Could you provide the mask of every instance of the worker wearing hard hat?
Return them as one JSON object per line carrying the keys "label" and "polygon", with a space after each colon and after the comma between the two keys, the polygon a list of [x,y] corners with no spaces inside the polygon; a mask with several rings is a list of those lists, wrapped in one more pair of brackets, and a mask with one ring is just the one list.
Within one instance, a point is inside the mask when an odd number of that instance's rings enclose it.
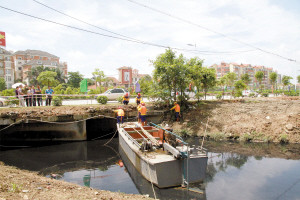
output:
{"label": "worker wearing hard hat", "polygon": [[139,111],[141,115],[140,119],[141,118],[142,127],[143,126],[145,126],[147,122],[146,119],[147,109],[144,102],[141,103],[141,108],[140,106]]}
{"label": "worker wearing hard hat", "polygon": [[117,123],[120,124],[120,123],[123,124],[124,118],[125,113],[121,106],[119,106],[117,110],[113,111],[116,113],[117,113]]}
{"label": "worker wearing hard hat", "polygon": [[140,108],[142,107],[141,103],[145,103],[143,101],[139,104],[138,104],[137,108],[138,112],[138,123],[141,123],[141,117]]}
{"label": "worker wearing hard hat", "polygon": [[141,102],[141,94],[139,92],[136,98],[136,102],[138,106]]}
{"label": "worker wearing hard hat", "polygon": [[123,97],[123,103],[124,105],[128,105],[129,101],[129,95],[127,92]]}
{"label": "worker wearing hard hat", "polygon": [[171,108],[170,110],[171,110],[175,109],[175,113],[176,121],[179,122],[180,114],[180,105],[176,102],[174,102],[174,107]]}

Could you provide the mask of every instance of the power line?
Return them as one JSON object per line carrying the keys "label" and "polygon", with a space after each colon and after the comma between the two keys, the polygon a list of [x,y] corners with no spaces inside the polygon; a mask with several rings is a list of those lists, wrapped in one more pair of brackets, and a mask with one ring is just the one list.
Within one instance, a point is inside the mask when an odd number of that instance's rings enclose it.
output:
{"label": "power line", "polygon": [[[50,20],[35,16],[18,11],[8,8],[1,6],[0,7],[0,8],[23,15],[33,18],[37,19],[51,23],[62,26],[90,33],[103,36],[106,37],[122,40],[130,42],[138,43],[147,45],[154,46],[167,49],[170,48],[176,50],[188,52],[195,52],[200,53],[206,55],[212,54],[213,52],[206,51],[192,50],[185,49],[173,47],[171,47],[163,45],[151,43],[128,39],[110,35],[100,33],[77,27],[64,24]],[[219,54],[221,53],[217,53],[215,54]],[[227,52],[230,53],[232,52]]]}
{"label": "power line", "polygon": [[[82,20],[67,14],[60,11],[54,8],[40,2],[36,0],[32,0],[35,2],[45,7],[61,14],[83,23],[99,29],[116,35],[132,40],[147,44],[154,44],[152,43],[151,43],[140,40],[117,33],[92,24],[88,22],[86,22]],[[200,51],[195,49],[195,50],[188,50],[176,48],[172,48],[175,49],[185,51],[189,51],[193,52],[195,51],[195,53],[199,52],[205,55],[223,54],[229,55],[239,53],[243,53],[253,51],[255,50],[232,51],[231,52],[225,51]],[[155,43],[154,45],[156,45]]]}
{"label": "power line", "polygon": [[197,27],[203,29],[221,36],[236,42],[253,48],[262,52],[270,54],[292,62],[296,62],[299,63],[294,59],[288,58],[272,52],[265,50],[250,44],[236,39],[228,36],[227,35],[216,31],[208,28],[204,26],[200,25],[188,20],[173,15],[157,9],[155,8],[150,7],[141,3],[131,0],[126,0],[128,1],[135,4],[146,8],[151,10],[162,14],[186,23]]}

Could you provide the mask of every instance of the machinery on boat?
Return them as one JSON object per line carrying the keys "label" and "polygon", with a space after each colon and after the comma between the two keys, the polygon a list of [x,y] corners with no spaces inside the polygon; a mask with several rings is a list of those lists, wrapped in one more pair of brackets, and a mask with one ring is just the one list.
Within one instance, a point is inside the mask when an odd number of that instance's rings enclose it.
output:
{"label": "machinery on boat", "polygon": [[188,145],[182,138],[175,134],[169,129],[163,128],[153,123],[150,123],[154,126],[142,126],[136,122],[128,122],[119,126],[118,124],[119,142],[120,146],[129,160],[140,174],[146,179],[158,187],[163,188],[171,187],[180,185],[187,186],[191,183],[195,182],[204,181],[208,158],[206,149],[194,146],[190,148]]}

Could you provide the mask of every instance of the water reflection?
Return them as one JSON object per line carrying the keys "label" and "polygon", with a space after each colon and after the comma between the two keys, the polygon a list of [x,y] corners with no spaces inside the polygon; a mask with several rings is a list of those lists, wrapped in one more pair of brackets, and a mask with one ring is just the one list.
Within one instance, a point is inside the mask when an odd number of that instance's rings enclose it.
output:
{"label": "water reflection", "polygon": [[[193,192],[177,188],[161,189],[154,187],[154,195],[152,185],[138,173],[121,150],[119,151],[118,139],[114,139],[108,146],[103,146],[106,140],[72,143],[48,146],[14,150],[0,151],[0,160],[9,165],[13,165],[20,168],[38,172],[45,176],[68,181],[78,184],[103,190],[118,191],[126,193],[141,194],[148,194],[152,197],[155,196],[160,199],[269,199],[300,199],[300,145],[247,144],[231,143],[219,143],[208,141],[205,144],[209,151],[208,167],[206,177],[204,184],[199,183],[191,185]],[[195,144],[199,143],[199,139],[194,139],[189,142]]]}

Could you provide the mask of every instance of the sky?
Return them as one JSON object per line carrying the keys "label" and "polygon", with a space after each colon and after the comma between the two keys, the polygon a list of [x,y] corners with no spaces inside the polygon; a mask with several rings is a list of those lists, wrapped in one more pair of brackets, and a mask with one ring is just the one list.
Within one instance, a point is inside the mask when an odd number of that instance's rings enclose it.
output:
{"label": "sky", "polygon": [[[117,77],[118,73],[117,68],[126,66],[138,69],[140,74],[152,74],[154,68],[150,60],[155,60],[158,55],[165,52],[165,47],[176,48],[177,55],[181,54],[188,59],[196,56],[204,60],[204,66],[209,66],[223,62],[231,62],[271,67],[280,74],[292,76],[294,80],[300,73],[300,0],[214,0],[210,1],[204,0],[71,0],[52,1],[48,0],[35,0],[68,15],[90,24],[84,23],[54,11],[32,0],[0,0],[0,6],[52,21],[86,30],[91,32],[82,31],[51,23],[19,14],[0,8],[0,31],[6,32],[6,49],[14,51],[30,49],[46,51],[59,57],[61,61],[68,62],[68,71],[78,71],[87,78],[92,77],[92,72],[97,68],[104,71],[105,75]],[[125,38],[120,35],[164,47],[159,47],[118,39],[113,37]],[[153,10],[154,9],[168,14],[166,15]],[[145,6],[136,4],[137,1]],[[287,60],[289,59],[296,60],[296,62]],[[198,52],[190,52],[194,49]],[[271,54],[262,51],[272,52]]]}

